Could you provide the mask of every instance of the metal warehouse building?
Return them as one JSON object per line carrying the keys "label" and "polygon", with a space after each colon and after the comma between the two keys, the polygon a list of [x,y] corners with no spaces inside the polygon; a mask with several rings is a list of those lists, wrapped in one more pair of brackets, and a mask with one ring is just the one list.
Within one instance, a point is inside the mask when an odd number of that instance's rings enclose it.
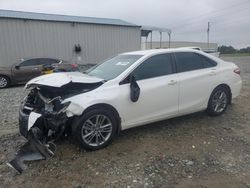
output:
{"label": "metal warehouse building", "polygon": [[25,12],[4,10],[0,10],[0,65],[10,65],[19,61],[17,60],[35,57],[51,57],[64,59],[64,60],[77,62],[81,64],[93,64],[116,54],[123,52],[136,50],[140,50],[140,40],[141,35],[140,26],[135,25],[118,19],[113,19],[86,17],[71,16],[36,13]]}

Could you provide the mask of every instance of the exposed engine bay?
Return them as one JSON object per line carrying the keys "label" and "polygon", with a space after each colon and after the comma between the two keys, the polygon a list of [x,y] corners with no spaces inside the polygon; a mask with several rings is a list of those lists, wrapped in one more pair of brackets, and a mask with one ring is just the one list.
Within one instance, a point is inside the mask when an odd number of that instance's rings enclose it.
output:
{"label": "exposed engine bay", "polygon": [[17,153],[15,158],[8,163],[8,165],[16,170],[20,173],[27,168],[24,162],[26,161],[41,160],[45,160],[50,157],[54,155],[56,147],[54,143],[58,138],[65,136],[70,135],[71,129],[71,123],[74,117],[67,114],[67,110],[71,104],[70,100],[69,102],[64,102],[64,100],[72,96],[84,93],[93,90],[103,84],[102,81],[91,83],[79,83],[71,81],[59,87],[54,87],[54,86],[38,84],[33,82],[26,85],[26,90],[30,90],[28,94],[23,100],[20,107],[19,112],[19,128],[21,135],[25,137],[29,141],[23,145]]}

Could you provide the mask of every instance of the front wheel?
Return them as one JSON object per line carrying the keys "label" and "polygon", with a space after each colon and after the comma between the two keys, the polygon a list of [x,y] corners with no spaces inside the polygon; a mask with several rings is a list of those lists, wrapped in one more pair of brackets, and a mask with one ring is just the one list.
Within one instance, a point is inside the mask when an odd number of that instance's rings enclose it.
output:
{"label": "front wheel", "polygon": [[207,109],[208,114],[212,116],[216,116],[220,115],[225,112],[226,109],[228,105],[230,97],[229,90],[224,87],[218,86],[220,87],[215,88],[210,97]]}
{"label": "front wheel", "polygon": [[90,150],[96,150],[101,149],[105,147],[111,143],[115,135],[117,128],[117,123],[113,113],[105,109],[101,108],[97,108],[89,111],[78,119],[75,120],[73,124],[73,134],[84,148]]}
{"label": "front wheel", "polygon": [[0,74],[0,89],[3,88],[4,88],[8,87],[10,82],[8,78],[5,76],[1,76]]}

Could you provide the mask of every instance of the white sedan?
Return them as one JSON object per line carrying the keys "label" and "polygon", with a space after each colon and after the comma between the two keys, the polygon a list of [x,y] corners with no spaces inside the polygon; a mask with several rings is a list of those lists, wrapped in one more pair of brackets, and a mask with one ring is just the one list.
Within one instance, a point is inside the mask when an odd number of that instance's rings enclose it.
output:
{"label": "white sedan", "polygon": [[227,62],[203,52],[190,49],[160,49],[156,50],[137,51],[121,54],[93,67],[84,73],[56,73],[35,78],[27,83],[26,87],[29,91],[29,93],[22,103],[20,110],[20,133],[27,138],[33,132],[41,142],[47,142],[63,135],[70,134],[85,148],[90,150],[94,150],[102,148],[110,144],[114,137],[122,130],[162,120],[196,112],[206,110],[208,114],[214,116],[221,115],[226,109],[233,99],[239,95],[242,85],[239,68],[233,63]]}

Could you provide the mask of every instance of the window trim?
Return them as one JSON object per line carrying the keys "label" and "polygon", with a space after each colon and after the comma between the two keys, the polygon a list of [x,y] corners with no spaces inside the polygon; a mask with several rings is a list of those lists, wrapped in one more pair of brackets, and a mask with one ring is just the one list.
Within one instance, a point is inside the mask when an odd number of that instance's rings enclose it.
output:
{"label": "window trim", "polygon": [[137,68],[143,63],[149,59],[155,56],[160,55],[169,54],[170,56],[172,67],[172,73],[170,74],[164,75],[148,78],[137,80],[138,81],[152,79],[165,76],[172,75],[177,73],[177,67],[175,61],[175,57],[174,57],[172,52],[168,52],[170,53],[161,53],[152,55],[145,59],[141,62],[135,67],[134,66],[133,71],[132,69],[126,77],[125,75],[125,78],[120,81],[119,84],[120,85],[128,84],[129,82],[129,78],[130,76],[136,69]]}
{"label": "window trim", "polygon": [[[188,72],[201,70],[210,68],[215,67],[219,64],[218,63],[210,58],[199,53],[195,52],[174,52],[173,54],[176,67],[177,74],[178,73],[184,73]],[[192,53],[199,57],[200,59],[202,64],[202,68],[192,70],[184,71],[180,71],[178,66],[176,54],[178,53]],[[204,67],[204,63],[202,61],[202,57],[207,58],[205,59],[211,60],[214,64],[214,66],[210,67]]]}

